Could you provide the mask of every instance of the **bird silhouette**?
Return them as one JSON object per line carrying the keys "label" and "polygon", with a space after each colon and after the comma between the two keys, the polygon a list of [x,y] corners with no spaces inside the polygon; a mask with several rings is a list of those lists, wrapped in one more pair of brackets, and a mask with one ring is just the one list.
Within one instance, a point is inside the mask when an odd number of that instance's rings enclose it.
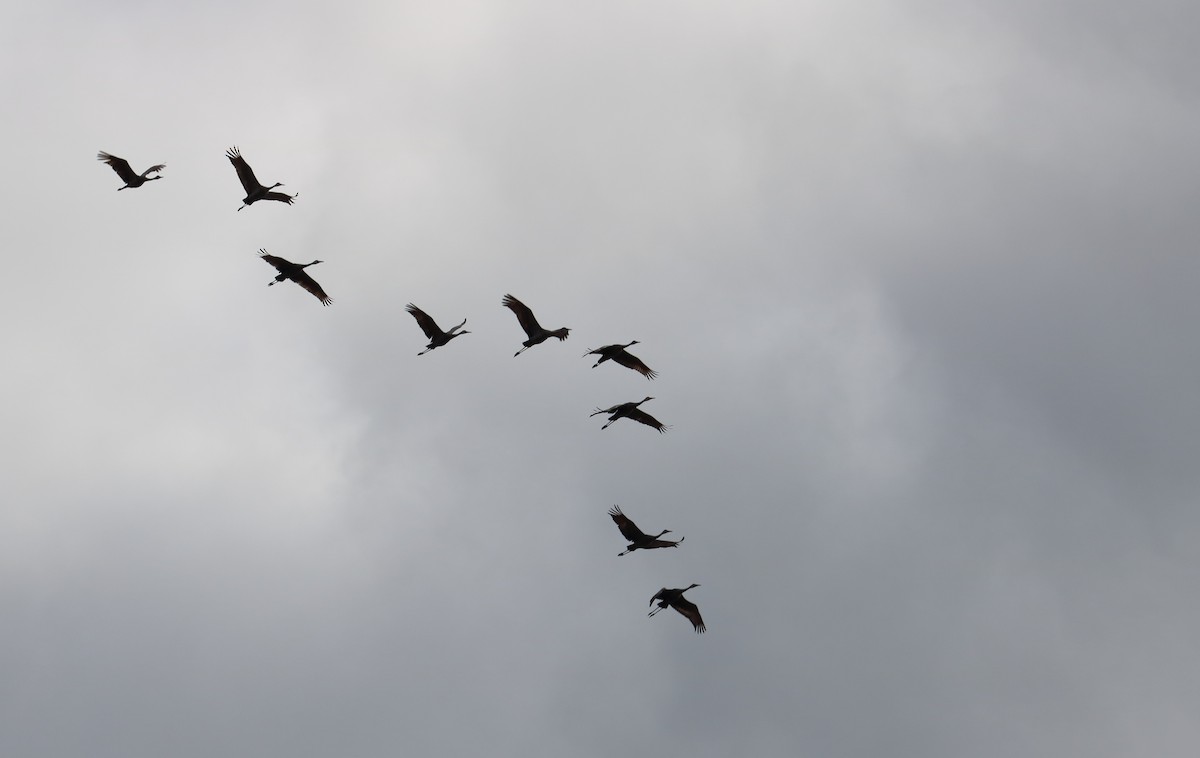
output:
{"label": "bird silhouette", "polygon": [[165,164],[159,164],[152,166],[139,175],[134,171],[126,160],[103,151],[99,151],[97,158],[110,166],[125,183],[118,191],[128,188],[137,188],[149,181],[160,180],[162,176],[149,177],[148,174],[158,172],[165,168]]}
{"label": "bird silhouette", "polygon": [[247,195],[243,200],[243,204],[238,211],[260,200],[271,200],[283,202],[290,205],[298,195],[290,195],[280,192],[270,191],[283,184],[277,183],[265,188],[256,178],[252,169],[241,155],[239,149],[235,146],[226,151],[226,156],[234,167]]}
{"label": "bird silhouette", "polygon": [[672,531],[667,529],[662,530],[659,534],[652,536],[643,533],[634,522],[624,515],[619,506],[614,506],[608,512],[622,534],[630,543],[625,551],[618,554],[619,557],[638,549],[650,549],[670,547],[677,547],[685,538],[674,541],[658,539]]}
{"label": "bird silhouette", "polygon": [[274,281],[268,283],[268,287],[286,280],[291,280],[316,297],[326,306],[330,305],[332,302],[320,285],[303,269],[324,262],[318,259],[306,264],[298,264],[270,254],[264,249],[260,249],[260,255],[264,260],[277,269],[278,273]]}
{"label": "bird silhouette", "polygon": [[426,336],[430,340],[425,350],[417,354],[419,356],[436,348],[445,345],[455,337],[471,333],[468,329],[459,331],[465,323],[466,319],[456,326],[452,328],[447,332],[440,329],[432,317],[416,306],[410,303],[406,307],[406,311],[412,315]]}
{"label": "bird silhouette", "polygon": [[650,605],[654,605],[655,600],[659,601],[658,606],[647,615],[652,617],[665,608],[669,607],[673,608],[691,622],[696,632],[701,633],[707,631],[697,606],[683,597],[683,593],[701,585],[693,583],[688,588],[676,589],[661,588],[651,599]]}
{"label": "bird silhouette", "polygon": [[635,402],[625,402],[606,409],[597,409],[589,416],[593,416],[606,413],[610,415],[608,421],[600,428],[605,429],[618,419],[627,418],[652,427],[661,433],[665,433],[669,428],[647,413],[641,410],[638,406],[655,398],[648,396],[642,400]]}
{"label": "bird silhouette", "polygon": [[541,327],[531,310],[524,304],[510,294],[506,294],[502,300],[502,305],[512,310],[528,337],[523,343],[523,348],[515,353],[514,357],[520,354],[530,347],[541,343],[551,337],[555,337],[561,341],[567,339],[570,330],[565,327],[550,331]]}
{"label": "bird silhouette", "polygon": [[637,371],[648,379],[654,379],[658,374],[638,358],[627,352],[627,348],[635,344],[639,344],[639,340],[634,340],[624,345],[616,344],[603,346],[585,353],[584,357],[591,355],[600,355],[599,359],[592,368],[598,367],[602,363],[610,360],[624,367]]}

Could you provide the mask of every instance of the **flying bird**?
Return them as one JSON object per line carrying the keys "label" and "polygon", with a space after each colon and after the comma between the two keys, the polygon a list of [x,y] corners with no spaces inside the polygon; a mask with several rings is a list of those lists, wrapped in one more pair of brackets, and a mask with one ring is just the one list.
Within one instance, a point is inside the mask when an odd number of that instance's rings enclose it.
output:
{"label": "flying bird", "polygon": [[260,255],[264,260],[277,269],[278,273],[273,281],[269,282],[268,286],[287,280],[291,280],[316,297],[326,306],[330,305],[332,301],[320,286],[304,269],[323,262],[319,259],[307,264],[297,264],[277,256],[271,255],[264,249],[260,249]]}
{"label": "flying bird", "polygon": [[238,208],[238,211],[260,200],[271,200],[280,201],[290,205],[298,195],[290,195],[280,192],[270,191],[283,184],[278,182],[266,188],[258,182],[252,169],[241,155],[239,150],[236,146],[227,150],[226,155],[234,167],[246,193],[242,206]]}
{"label": "flying bird", "polygon": [[655,600],[659,601],[658,606],[647,615],[651,617],[665,608],[671,607],[689,620],[698,634],[706,631],[701,615],[697,606],[683,597],[683,593],[701,585],[693,583],[688,588],[676,589],[661,588],[651,599],[650,605],[654,605]]}
{"label": "flying bird", "polygon": [[426,336],[430,341],[425,350],[417,354],[418,356],[444,345],[454,338],[471,332],[467,330],[458,331],[465,325],[466,318],[459,324],[448,331],[442,331],[433,318],[411,303],[406,306],[406,311],[412,315]]}
{"label": "flying bird", "polygon": [[673,541],[658,539],[672,530],[663,529],[659,534],[652,536],[643,533],[629,518],[624,515],[619,506],[614,506],[608,512],[622,534],[630,543],[625,551],[618,554],[619,557],[638,549],[650,549],[670,547],[677,547],[684,539]]}
{"label": "flying bird", "polygon": [[621,403],[606,409],[597,409],[589,416],[593,416],[606,413],[610,415],[608,421],[602,426],[602,430],[621,418],[627,418],[652,427],[664,434],[669,427],[664,425],[644,411],[640,410],[638,406],[654,398],[648,396],[641,401]]}
{"label": "flying bird", "polygon": [[658,374],[638,358],[627,352],[627,348],[635,344],[639,344],[639,340],[634,340],[624,345],[616,344],[603,346],[585,353],[584,357],[591,355],[600,355],[599,359],[592,368],[599,366],[603,362],[611,360],[620,365],[636,371],[649,379],[654,379]]}
{"label": "flying bird", "polygon": [[570,330],[565,327],[550,331],[541,327],[531,310],[525,305],[510,294],[506,294],[502,300],[502,305],[512,310],[528,337],[523,343],[523,348],[515,353],[514,357],[520,354],[530,347],[541,343],[551,337],[555,337],[561,341],[566,340]]}
{"label": "flying bird", "polygon": [[125,183],[118,191],[128,188],[136,188],[142,186],[145,182],[161,179],[158,175],[149,178],[148,174],[158,172],[165,168],[165,164],[159,164],[152,166],[139,175],[134,171],[126,160],[103,151],[99,151],[97,158],[110,166]]}

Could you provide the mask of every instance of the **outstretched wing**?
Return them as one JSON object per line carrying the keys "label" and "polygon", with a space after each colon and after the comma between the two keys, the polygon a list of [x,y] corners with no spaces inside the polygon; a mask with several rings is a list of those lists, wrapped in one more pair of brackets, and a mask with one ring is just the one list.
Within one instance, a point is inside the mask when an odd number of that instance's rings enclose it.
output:
{"label": "outstretched wing", "polygon": [[542,330],[533,313],[527,306],[510,294],[506,294],[502,300],[502,305],[513,311],[517,318],[521,326],[528,336],[532,337]]}
{"label": "outstretched wing", "polygon": [[298,195],[290,195],[276,191],[270,191],[263,195],[262,199],[278,201],[283,202],[289,205],[293,204],[294,198]]}
{"label": "outstretched wing", "polygon": [[271,255],[264,249],[260,249],[260,257],[282,273],[286,270],[294,268],[295,264],[287,260],[277,256]]}
{"label": "outstretched wing", "polygon": [[608,512],[623,536],[632,543],[647,540],[648,536],[639,529],[636,524],[626,517],[618,506],[614,506]]}
{"label": "outstretched wing", "polygon": [[657,372],[651,369],[641,360],[626,351],[623,349],[612,355],[611,359],[620,365],[634,370],[638,372],[649,379],[653,379],[657,376]]}
{"label": "outstretched wing", "polygon": [[406,311],[412,315],[428,339],[432,339],[444,333],[429,315],[411,303],[406,306]]}
{"label": "outstretched wing", "polygon": [[693,603],[681,597],[671,603],[671,606],[690,621],[697,633],[704,633],[706,629],[702,618],[697,606]]}
{"label": "outstretched wing", "polygon": [[668,428],[653,417],[639,408],[635,408],[627,412],[627,417],[631,419],[652,427],[659,431],[659,433],[665,433]]}
{"label": "outstretched wing", "polygon": [[[114,156],[103,151],[99,151],[97,159],[107,163],[121,179],[128,183],[140,177],[135,173],[128,162],[124,159]],[[156,166],[153,170],[158,170],[165,166]]]}
{"label": "outstretched wing", "polygon": [[620,409],[623,404],[619,404],[606,409],[597,408],[589,415],[592,416],[603,414],[609,414],[614,413]]}
{"label": "outstretched wing", "polygon": [[291,276],[291,277],[298,285],[316,297],[326,306],[330,305],[332,301],[323,290],[319,284],[309,275],[302,270]]}
{"label": "outstretched wing", "polygon": [[262,187],[256,178],[252,169],[240,154],[240,150],[235,146],[226,151],[226,155],[236,170],[239,179],[245,190],[248,195]]}
{"label": "outstretched wing", "polygon": [[644,544],[637,546],[642,549],[653,549],[671,547],[676,547],[686,538],[682,537],[678,540],[650,539]]}

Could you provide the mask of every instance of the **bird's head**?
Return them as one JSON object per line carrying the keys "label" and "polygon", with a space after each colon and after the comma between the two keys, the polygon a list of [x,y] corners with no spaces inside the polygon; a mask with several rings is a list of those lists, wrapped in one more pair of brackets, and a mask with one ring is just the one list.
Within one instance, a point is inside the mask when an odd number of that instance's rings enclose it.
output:
{"label": "bird's head", "polygon": [[269,190],[271,190],[278,187],[284,186],[283,183],[278,183],[278,182],[266,188]]}
{"label": "bird's head", "polygon": [[686,591],[696,587],[700,587],[701,585],[694,583],[684,590],[686,593]]}

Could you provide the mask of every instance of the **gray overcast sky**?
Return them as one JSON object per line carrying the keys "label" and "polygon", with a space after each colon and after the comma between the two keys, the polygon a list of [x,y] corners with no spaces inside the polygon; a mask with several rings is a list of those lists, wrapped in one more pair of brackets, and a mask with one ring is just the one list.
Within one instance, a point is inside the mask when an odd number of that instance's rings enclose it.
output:
{"label": "gray overcast sky", "polygon": [[[0,544],[0,755],[42,758],[729,755],[830,758],[1193,757],[1200,746],[1200,564],[1197,240],[1199,11],[1193,3],[1025,2],[297,2],[177,4],[129,2],[15,4],[0,32],[7,180],[0,184],[4,270]],[[300,197],[236,211],[243,193],[223,151],[238,144],[260,178]],[[524,336],[499,299],[509,291],[570,336],[512,357]],[[645,529],[687,536],[681,549],[629,554],[605,510],[616,503]],[[258,248],[305,263],[336,302],[326,309],[292,283],[274,288]],[[654,591],[691,583],[710,631],[699,637],[677,613],[645,618]],[[471,334],[418,359],[425,342],[403,306],[411,300],[448,327],[465,317]],[[658,380],[580,358],[585,349],[633,339]],[[667,435],[624,420],[602,432],[592,409],[647,396]],[[124,192],[97,150],[125,157],[138,169],[166,162],[163,180]]]}

